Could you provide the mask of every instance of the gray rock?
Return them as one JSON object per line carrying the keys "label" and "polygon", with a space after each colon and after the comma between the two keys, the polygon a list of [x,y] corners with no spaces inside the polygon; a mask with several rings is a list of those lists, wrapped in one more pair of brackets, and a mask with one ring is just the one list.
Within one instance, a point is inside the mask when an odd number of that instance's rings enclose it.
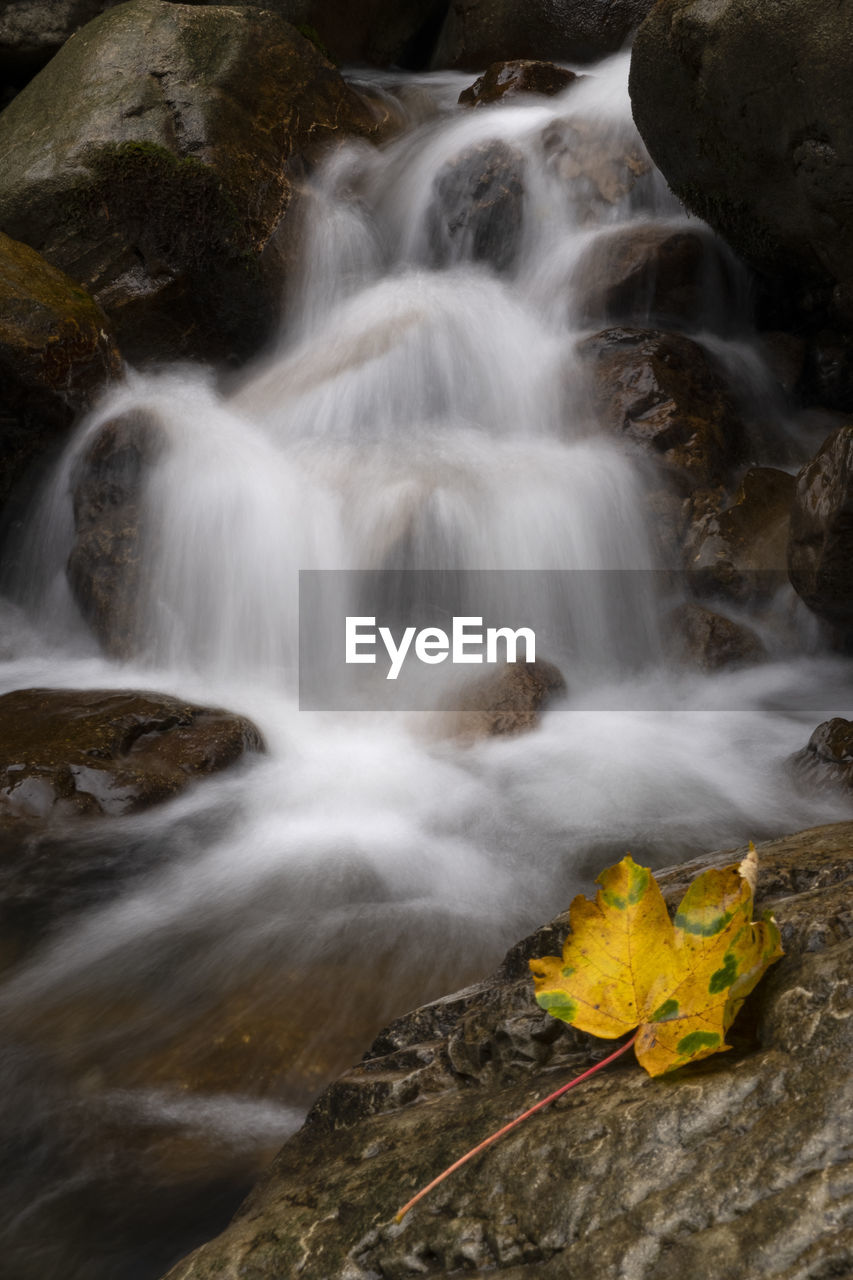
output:
{"label": "gray rock", "polygon": [[[528,958],[558,950],[568,928],[565,914],[514,948],[493,978],[402,1017],[383,1032],[363,1060],[322,1095],[302,1130],[289,1141],[225,1233],[173,1268],[168,1280],[264,1280],[293,1275],[305,1280],[399,1280],[416,1274],[553,1278],[696,1280],[786,1280],[849,1275],[853,1264],[853,1181],[845,1137],[845,1108],[851,1105],[853,923],[852,822],[822,827],[762,845],[756,911],[773,908],[787,952],[750,998],[730,1035],[733,1051],[652,1081],[628,1057],[529,1121],[443,1183],[398,1226],[391,1219],[402,1202],[473,1144],[614,1048],[543,1015],[533,1003]],[[706,857],[658,876],[672,906],[699,869],[743,857],[742,850]]]}
{"label": "gray rock", "polygon": [[838,789],[853,790],[853,722],[837,717],[818,725],[812,734],[806,747],[792,756],[792,764],[798,777],[810,786],[822,789]]}
{"label": "gray rock", "polygon": [[833,433],[810,462],[798,473],[792,509],[788,550],[789,575],[794,588],[812,611],[845,633],[853,624],[853,426],[845,426]]}
{"label": "gray rock", "polygon": [[497,140],[473,144],[446,163],[433,180],[433,199],[426,213],[426,228],[430,243],[432,264],[439,267],[456,262],[486,262],[499,271],[512,269],[520,250],[524,194],[524,156],[520,150],[503,141]]}
{"label": "gray rock", "polygon": [[133,0],[105,13],[71,37],[47,67],[0,113],[0,224],[86,287],[113,320],[125,355],[133,360],[182,356],[235,361],[256,350],[277,320],[282,282],[262,253],[289,207],[305,168],[330,143],[352,133],[368,135],[380,125],[368,104],[356,94],[310,42],[275,15],[253,8],[177,5],[154,0]]}
{"label": "gray rock", "polygon": [[759,662],[767,658],[766,650],[760,638],[751,628],[693,602],[689,602],[678,607],[670,613],[667,620],[674,633],[674,656],[704,671],[711,671]]}
{"label": "gray rock", "polygon": [[518,59],[493,63],[481,77],[459,95],[459,104],[476,108],[507,100],[514,101],[519,95],[530,94],[552,96],[560,93],[582,77],[551,62]]}

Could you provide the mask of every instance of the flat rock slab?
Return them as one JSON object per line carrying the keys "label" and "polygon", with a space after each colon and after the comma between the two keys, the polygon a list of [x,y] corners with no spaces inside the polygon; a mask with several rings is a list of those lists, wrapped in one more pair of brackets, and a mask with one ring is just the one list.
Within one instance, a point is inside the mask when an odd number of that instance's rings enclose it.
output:
{"label": "flat rock slab", "polygon": [[[381,1034],[362,1062],[323,1093],[302,1130],[288,1142],[227,1231],[172,1269],[168,1280],[281,1280],[393,1280],[422,1275],[601,1280],[742,1280],[765,1276],[786,1280],[849,1275],[853,1269],[853,1172],[845,1161],[844,1116],[850,1105],[853,822],[814,829],[762,845],[757,910],[774,909],[787,952],[748,1001],[730,1036],[734,1051],[655,1080],[626,1058],[532,1119],[437,1188],[398,1226],[392,1216],[405,1200],[469,1147],[612,1049],[537,1010],[527,969],[529,956],[558,950],[568,929],[566,913],[515,947],[493,978],[402,1017]],[[742,858],[744,849],[706,857],[658,876],[671,907],[700,868]]]}
{"label": "flat rock slab", "polygon": [[97,815],[118,815],[136,811],[174,796],[196,779],[232,765],[247,751],[263,751],[263,738],[250,720],[227,711],[194,705],[165,695],[133,691],[75,691],[51,689],[28,689],[5,694],[0,700],[0,824],[24,820],[56,820]]}

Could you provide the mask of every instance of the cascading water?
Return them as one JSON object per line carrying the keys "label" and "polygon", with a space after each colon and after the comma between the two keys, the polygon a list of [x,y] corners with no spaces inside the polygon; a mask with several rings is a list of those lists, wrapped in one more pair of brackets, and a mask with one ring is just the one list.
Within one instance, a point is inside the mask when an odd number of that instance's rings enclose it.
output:
{"label": "cascading water", "polygon": [[[11,1045],[0,1064],[10,1192],[1,1250],[17,1280],[151,1276],[221,1222],[259,1163],[294,1125],[311,1095],[359,1052],[383,1021],[488,969],[520,934],[561,908],[595,865],[630,851],[660,861],[845,815],[841,804],[793,790],[783,763],[833,705],[841,670],[831,658],[809,652],[807,628],[766,636],[775,660],[749,670],[702,678],[668,671],[658,619],[672,584],[646,571],[664,566],[647,523],[645,464],[624,455],[586,408],[574,351],[591,246],[620,228],[681,217],[633,134],[621,56],[550,101],[464,112],[451,107],[468,78],[443,74],[411,82],[419,114],[407,134],[380,151],[354,145],[332,157],[311,193],[302,267],[276,348],[224,395],[206,375],[186,369],[130,378],[83,423],[33,515],[6,610],[0,686],[153,688],[248,713],[264,731],[269,754],[159,809],[72,837],[77,856],[95,868],[104,849],[121,846],[120,875],[91,894],[0,987],[0,1013]],[[524,600],[545,625],[576,617],[570,652],[546,654],[564,667],[571,698],[532,735],[465,745],[425,733],[416,715],[299,712],[297,700],[298,569],[576,570],[565,597]],[[74,608],[64,574],[73,532],[70,488],[102,424],[130,411],[146,415],[161,443],[143,492],[145,543],[133,657],[106,661]],[[745,293],[715,248],[695,329],[733,371],[746,403],[783,415],[748,332]],[[798,449],[798,423],[777,421],[773,435]],[[477,221],[477,199],[488,202],[491,220]],[[618,569],[619,600],[603,586]]]}

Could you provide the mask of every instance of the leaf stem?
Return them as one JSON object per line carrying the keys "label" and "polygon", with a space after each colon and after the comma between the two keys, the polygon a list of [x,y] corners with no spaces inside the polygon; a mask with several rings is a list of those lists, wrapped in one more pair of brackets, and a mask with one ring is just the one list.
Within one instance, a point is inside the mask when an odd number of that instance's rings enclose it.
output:
{"label": "leaf stem", "polygon": [[525,1120],[560,1097],[576,1085],[587,1079],[617,1059],[635,1044],[637,1032],[617,1050],[543,1099],[489,1136],[448,1167],[428,1184],[424,1187],[395,1214],[394,1221],[399,1223],[414,1205],[452,1173],[515,1128]]}

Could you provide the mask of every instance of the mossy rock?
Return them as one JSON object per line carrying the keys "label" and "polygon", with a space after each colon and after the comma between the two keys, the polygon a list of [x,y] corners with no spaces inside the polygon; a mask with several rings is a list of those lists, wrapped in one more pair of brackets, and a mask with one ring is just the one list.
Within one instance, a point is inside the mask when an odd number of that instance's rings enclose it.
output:
{"label": "mossy rock", "polygon": [[276,323],[282,281],[273,278],[262,252],[287,212],[300,179],[328,144],[352,134],[369,137],[377,127],[376,116],[311,42],[275,14],[255,8],[178,5],[156,0],[134,0],[110,9],[78,32],[0,116],[0,151],[6,159],[0,178],[0,223],[82,283],[113,318],[126,356],[135,360],[181,356],[238,361],[257,350]]}

